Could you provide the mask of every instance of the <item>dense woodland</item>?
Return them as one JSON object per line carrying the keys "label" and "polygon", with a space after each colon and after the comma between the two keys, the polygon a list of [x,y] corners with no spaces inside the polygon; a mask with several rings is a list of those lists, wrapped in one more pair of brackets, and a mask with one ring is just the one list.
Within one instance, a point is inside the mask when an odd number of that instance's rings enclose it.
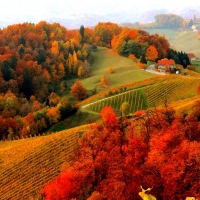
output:
{"label": "dense woodland", "polygon": [[139,111],[134,115],[138,117],[134,120],[122,119],[117,119],[113,109],[109,106],[104,108],[101,112],[101,116],[105,124],[98,124],[91,126],[90,130],[83,134],[79,142],[79,150],[75,162],[55,179],[48,183],[40,193],[45,200],[56,199],[62,200],[73,199],[85,199],[92,200],[97,199],[101,200],[106,199],[119,199],[128,200],[133,199],[138,200],[142,198],[139,195],[142,186],[145,190],[151,187],[151,194],[158,199],[170,200],[177,199],[186,199],[186,197],[192,197],[199,198],[200,190],[199,180],[200,176],[200,167],[199,163],[200,151],[200,125],[199,121],[200,113],[200,102],[196,102],[193,110],[189,115],[183,116],[177,115],[173,109],[167,105],[162,109],[153,109],[146,111]]}
{"label": "dense woodland", "polygon": [[[4,29],[0,30],[0,127],[0,140],[22,138],[39,134],[53,124],[66,117],[73,111],[73,107],[72,103],[68,101],[67,95],[72,94],[76,100],[81,100],[87,97],[86,90],[79,84],[75,84],[72,91],[72,83],[78,78],[85,78],[91,75],[92,51],[95,50],[97,45],[111,48],[123,56],[133,56],[139,59],[146,58],[142,60],[155,60],[167,57],[170,49],[168,41],[164,37],[156,34],[151,35],[142,30],[138,29],[123,28],[116,24],[108,22],[104,23],[100,22],[92,29],[86,28],[82,26],[77,30],[69,30],[57,23],[50,24],[44,21],[37,24],[27,23],[11,25]],[[81,96],[77,95],[81,91]]]}

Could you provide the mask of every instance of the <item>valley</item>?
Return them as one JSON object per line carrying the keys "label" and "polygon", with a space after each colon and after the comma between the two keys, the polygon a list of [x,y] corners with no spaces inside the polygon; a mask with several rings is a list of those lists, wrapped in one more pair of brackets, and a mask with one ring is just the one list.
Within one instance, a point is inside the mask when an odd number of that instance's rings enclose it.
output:
{"label": "valley", "polygon": [[[98,23],[94,29],[85,28],[78,30],[68,30],[58,24],[51,24],[43,21],[35,25],[29,23],[14,25],[0,32],[0,115],[0,199],[5,200],[32,199],[36,200],[63,199],[91,200],[96,199],[141,199],[138,195],[142,187],[147,188],[152,187],[152,194],[158,199],[184,199],[189,196],[199,197],[200,189],[198,182],[200,170],[199,165],[200,145],[200,63],[198,59],[200,55],[198,32],[178,32],[174,29],[149,29],[149,33],[140,29],[124,28],[110,22]],[[158,67],[158,60],[165,60],[172,59],[176,61],[172,70],[166,65],[161,73]],[[181,51],[194,53],[197,59],[188,64],[189,58]],[[73,94],[72,88],[79,83]]]}

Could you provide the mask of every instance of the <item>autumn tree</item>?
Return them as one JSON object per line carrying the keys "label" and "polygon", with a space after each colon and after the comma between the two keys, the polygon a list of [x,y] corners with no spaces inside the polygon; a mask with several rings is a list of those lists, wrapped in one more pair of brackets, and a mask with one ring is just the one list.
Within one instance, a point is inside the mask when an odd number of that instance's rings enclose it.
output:
{"label": "autumn tree", "polygon": [[109,85],[109,81],[107,76],[105,75],[104,74],[101,78],[100,83],[101,86],[104,87],[105,87]]}
{"label": "autumn tree", "polygon": [[118,122],[116,115],[112,107],[111,106],[107,106],[103,108],[100,113],[101,117],[105,124],[109,126],[109,125],[111,126],[115,126]]}
{"label": "autumn tree", "polygon": [[57,56],[59,53],[59,49],[58,42],[54,40],[52,43],[51,51],[53,55]]}
{"label": "autumn tree", "polygon": [[153,46],[149,46],[149,47],[146,51],[146,59],[148,60],[155,61],[158,57],[158,53],[155,47]]}
{"label": "autumn tree", "polygon": [[78,69],[78,75],[81,79],[84,75],[84,70],[82,66],[81,65]]}
{"label": "autumn tree", "polygon": [[48,118],[49,124],[51,125],[55,123],[57,123],[60,118],[60,113],[58,108],[56,107],[53,107],[49,108],[49,109],[46,115]]}
{"label": "autumn tree", "polygon": [[81,83],[77,81],[73,86],[70,92],[74,97],[76,100],[83,100],[86,96],[86,90]]}
{"label": "autumn tree", "polygon": [[52,92],[49,96],[49,102],[50,106],[55,106],[59,103],[60,99],[60,98],[56,93]]}

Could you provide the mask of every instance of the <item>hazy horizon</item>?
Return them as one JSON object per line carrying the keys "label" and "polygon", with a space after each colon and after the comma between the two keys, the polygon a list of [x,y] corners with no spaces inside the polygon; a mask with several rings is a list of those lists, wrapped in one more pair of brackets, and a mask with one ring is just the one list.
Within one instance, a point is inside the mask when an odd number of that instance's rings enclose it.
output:
{"label": "hazy horizon", "polygon": [[[127,16],[125,15],[133,13],[132,22],[138,21],[139,17],[146,12],[152,10],[161,10],[161,9],[173,11],[174,14],[182,9],[196,8],[200,6],[200,2],[196,0],[192,2],[187,1],[181,4],[177,1],[167,0],[169,1],[151,0],[152,1],[143,0],[136,2],[130,3],[130,0],[120,0],[113,1],[103,0],[95,1],[91,2],[90,0],[81,1],[77,0],[69,1],[60,0],[54,1],[51,0],[33,1],[17,0],[19,1],[6,0],[8,1],[0,2],[0,22],[7,22],[7,24],[28,22],[37,23],[42,20],[51,21],[58,19],[76,20],[76,18],[80,17],[86,14],[97,15],[101,16],[111,14],[122,14],[122,18]],[[91,18],[87,20],[92,20]],[[1,23],[0,27],[2,27]],[[101,19],[98,20],[101,21]]]}

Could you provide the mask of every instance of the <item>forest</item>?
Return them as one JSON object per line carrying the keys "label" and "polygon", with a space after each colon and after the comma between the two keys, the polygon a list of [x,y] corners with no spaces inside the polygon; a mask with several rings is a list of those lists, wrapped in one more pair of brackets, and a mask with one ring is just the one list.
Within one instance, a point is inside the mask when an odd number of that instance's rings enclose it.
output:
{"label": "forest", "polygon": [[[191,197],[200,198],[200,188],[199,184],[200,172],[199,157],[200,159],[200,125],[199,121],[200,115],[200,101],[196,102],[190,115],[185,116],[181,116],[176,113],[174,109],[167,105],[161,109],[154,108],[147,111],[138,111],[136,114],[137,118],[134,120],[122,119],[118,119],[112,107],[108,106],[102,109],[100,113],[104,123],[97,123],[91,127],[89,131],[85,132],[79,141],[79,148],[74,162],[70,167],[62,171],[60,175],[53,180],[46,184],[44,188],[39,192],[45,200],[56,199],[85,199],[92,200],[96,199],[103,200],[119,199],[128,200],[133,199],[138,200],[142,198],[138,195],[141,191],[141,187],[148,191],[151,187],[150,193],[157,199],[169,200],[170,199],[186,199],[186,197]],[[146,192],[146,199],[151,199]]]}
{"label": "forest", "polygon": [[[78,140],[78,147],[72,161],[63,165],[60,174],[54,179],[49,182],[39,191],[40,199],[48,200],[52,199],[63,200],[73,199],[82,200],[105,200],[118,199],[123,200],[147,198],[152,195],[157,199],[184,199],[188,197],[200,198],[200,188],[199,184],[200,176],[200,122],[200,102],[196,100],[191,111],[183,114],[177,113],[174,108],[169,106],[166,101],[163,108],[152,108],[134,113],[134,117],[129,120],[126,116],[127,102],[123,103],[120,109],[122,115],[118,118],[112,107],[106,106],[100,112],[102,121],[91,124],[89,130],[82,132]],[[181,64],[185,69],[190,63],[186,54],[171,49],[169,43],[165,37],[157,34],[150,35],[147,31],[135,28],[122,27],[117,24],[109,22],[99,22],[93,29],[82,26],[75,30],[69,30],[58,23],[50,23],[42,21],[37,24],[28,23],[10,25],[4,29],[0,29],[0,138],[1,142],[39,136],[54,124],[74,114],[79,110],[78,105],[81,101],[88,98],[87,88],[83,87],[79,80],[92,76],[92,65],[94,58],[92,53],[100,46],[109,48],[121,55],[138,61],[138,65],[146,64],[147,61],[155,62],[160,59],[167,58],[173,58],[177,64]],[[98,80],[102,85],[106,81]],[[200,88],[194,88],[200,92]]]}
{"label": "forest", "polygon": [[69,101],[69,95],[73,95],[75,101],[80,101],[87,97],[87,89],[80,84],[75,83],[77,79],[85,78],[91,76],[92,52],[99,46],[105,46],[111,48],[115,51],[124,56],[132,56],[142,60],[145,64],[146,59],[155,60],[167,57],[170,47],[166,38],[157,34],[151,35],[141,29],[123,28],[117,24],[108,22],[100,22],[92,29],[82,26],[76,30],[69,30],[57,23],[50,24],[45,21],[42,21],[37,24],[27,23],[10,25],[4,29],[0,30],[0,140],[23,138],[31,136],[38,135],[53,124],[75,112],[74,102]]}

